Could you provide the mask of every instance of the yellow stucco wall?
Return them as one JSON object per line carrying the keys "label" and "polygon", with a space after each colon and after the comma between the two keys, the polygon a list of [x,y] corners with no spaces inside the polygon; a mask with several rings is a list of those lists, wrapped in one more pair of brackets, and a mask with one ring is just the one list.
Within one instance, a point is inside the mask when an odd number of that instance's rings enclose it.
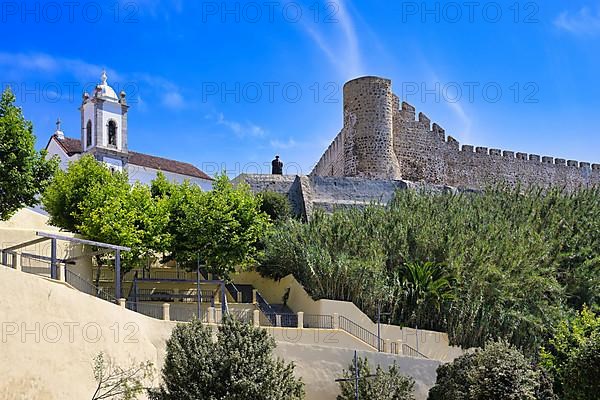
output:
{"label": "yellow stucco wall", "polygon": [[[79,292],[65,284],[0,266],[0,317],[1,329],[0,352],[2,356],[0,363],[0,399],[54,400],[90,398],[94,387],[91,360],[101,350],[122,365],[128,365],[133,361],[150,361],[160,368],[165,354],[165,343],[175,325],[174,322],[155,320]],[[368,349],[342,331],[332,332],[278,328],[268,328],[278,343],[276,353],[287,361],[296,361],[297,373],[306,383],[307,400],[334,400],[337,393],[337,384],[333,381],[349,363],[355,348]],[[435,371],[440,362],[365,351],[373,363],[387,364],[396,360],[403,371],[417,380],[420,395],[418,399],[425,399],[425,391],[435,381]]]}
{"label": "yellow stucco wall", "polygon": [[[70,237],[76,237],[73,233],[61,231],[57,228],[48,224],[48,217],[26,208],[18,211],[12,218],[7,221],[0,221],[0,249],[2,249],[39,238],[36,234],[38,231],[57,234]],[[57,246],[57,257],[62,259],[78,256],[89,250],[85,246],[62,241],[58,241]],[[88,257],[77,259],[76,265],[69,265],[68,268],[73,272],[91,281],[92,275],[91,259]],[[44,242],[28,246],[17,251],[50,257],[50,240]],[[49,263],[22,257],[22,265],[25,267],[34,267],[49,270]]]}

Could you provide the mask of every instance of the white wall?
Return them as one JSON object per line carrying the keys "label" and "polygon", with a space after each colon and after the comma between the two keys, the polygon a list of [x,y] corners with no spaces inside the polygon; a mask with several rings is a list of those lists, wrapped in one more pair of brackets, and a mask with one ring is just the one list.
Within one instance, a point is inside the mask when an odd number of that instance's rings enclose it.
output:
{"label": "white wall", "polygon": [[[156,169],[129,164],[128,170],[130,183],[138,182],[149,185],[156,177],[159,170]],[[167,171],[162,171],[162,172],[168,180],[173,182],[182,183],[186,180],[201,187],[203,191],[207,191],[212,190],[212,181],[204,179],[191,177]]]}
{"label": "white wall", "polygon": [[51,158],[55,155],[58,155],[60,162],[59,167],[64,170],[68,167],[68,164],[71,159],[64,151],[56,141],[56,140],[52,139],[49,143],[47,150],[48,151],[47,158]]}

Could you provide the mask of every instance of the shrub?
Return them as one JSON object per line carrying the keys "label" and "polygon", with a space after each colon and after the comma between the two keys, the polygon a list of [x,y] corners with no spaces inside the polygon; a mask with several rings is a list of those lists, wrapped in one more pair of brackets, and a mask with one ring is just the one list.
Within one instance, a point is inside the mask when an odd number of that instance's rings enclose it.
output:
{"label": "shrub", "polygon": [[567,400],[596,400],[600,395],[600,335],[595,335],[594,337],[587,340],[586,343],[571,356],[566,366],[564,376],[564,398]]}
{"label": "shrub", "polygon": [[292,215],[292,211],[290,203],[287,196],[277,192],[265,191],[260,194],[262,200],[260,210],[267,214],[273,222],[289,219]]}
{"label": "shrub", "polygon": [[436,384],[429,392],[429,400],[493,400],[497,399],[508,400],[554,400],[553,392],[544,378],[542,372],[532,366],[528,361],[518,350],[503,342],[489,342],[485,349],[476,352],[463,355],[452,362],[438,367]]}
{"label": "shrub", "polygon": [[167,354],[162,373],[163,383],[159,389],[150,391],[149,396],[154,400],[209,400],[217,399],[240,400],[295,400],[304,398],[303,383],[294,377],[294,365],[273,358],[274,340],[264,329],[245,324],[226,316],[214,339],[212,330],[197,320],[177,326],[167,344]]}
{"label": "shrub", "polygon": [[[576,373],[572,368],[579,363],[581,357],[580,352],[582,348],[588,346],[588,342],[593,338],[597,341],[600,336],[600,316],[595,315],[591,310],[585,308],[574,317],[570,319],[562,321],[555,330],[553,335],[541,350],[540,355],[542,366],[550,372],[554,378],[554,391],[562,398],[567,388],[573,386],[573,374]],[[592,369],[581,371],[582,374],[593,371],[593,366]],[[565,376],[570,373],[569,377]]]}
{"label": "shrub", "polygon": [[[401,374],[396,364],[393,365],[386,371],[378,365],[373,375],[367,359],[358,358],[357,362],[360,380],[358,381],[359,399],[366,399],[389,400],[413,400],[414,380]],[[340,382],[340,387],[342,394],[337,397],[338,400],[355,400],[355,381],[354,381],[356,370],[354,363],[351,363],[348,370],[344,370],[343,377],[349,381]]]}

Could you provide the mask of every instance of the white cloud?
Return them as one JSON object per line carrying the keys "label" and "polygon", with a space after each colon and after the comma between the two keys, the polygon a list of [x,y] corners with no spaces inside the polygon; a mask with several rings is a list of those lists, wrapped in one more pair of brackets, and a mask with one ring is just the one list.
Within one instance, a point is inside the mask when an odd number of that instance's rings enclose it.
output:
{"label": "white cloud", "polygon": [[106,66],[94,64],[79,59],[59,57],[43,53],[14,53],[0,52],[0,70],[5,76],[8,71],[11,76],[18,75],[24,80],[32,75],[37,79],[48,81],[59,78],[66,81],[65,76],[82,85],[79,89],[91,90],[90,86],[99,83],[101,72],[106,69],[110,84],[118,91],[125,90],[136,99],[140,99],[140,92],[143,91],[146,99],[154,97],[159,99],[160,104],[172,109],[180,109],[185,107],[184,97],[176,84],[162,77],[145,73],[121,73]]}
{"label": "white cloud", "polygon": [[574,13],[567,11],[562,12],[554,21],[555,27],[577,35],[595,35],[600,34],[600,10],[593,12],[587,7],[583,7],[578,12]]}
{"label": "white cloud", "polygon": [[164,95],[162,101],[163,105],[164,105],[169,108],[174,109],[180,109],[184,107],[185,103],[182,95],[176,92],[169,92]]}
{"label": "white cloud", "polygon": [[294,139],[290,138],[286,141],[282,141],[275,139],[276,140],[271,140],[270,143],[271,147],[275,149],[280,149],[285,150],[293,148],[297,146],[298,145],[296,141]]}
{"label": "white cloud", "polygon": [[209,115],[206,116],[207,119],[215,119],[217,124],[222,125],[226,127],[232,131],[236,136],[241,137],[263,137],[266,133],[265,129],[251,122],[247,121],[242,123],[237,121],[226,119],[223,113],[219,113],[215,115],[217,116]]}
{"label": "white cloud", "polygon": [[[319,49],[324,53],[327,59],[337,70],[343,80],[353,78],[363,73],[363,66],[359,42],[354,22],[345,5],[344,0],[334,0],[326,4],[329,4],[336,8],[336,12],[330,17],[338,22],[315,24],[310,18],[306,19],[300,24]],[[323,29],[328,29],[327,33]]]}

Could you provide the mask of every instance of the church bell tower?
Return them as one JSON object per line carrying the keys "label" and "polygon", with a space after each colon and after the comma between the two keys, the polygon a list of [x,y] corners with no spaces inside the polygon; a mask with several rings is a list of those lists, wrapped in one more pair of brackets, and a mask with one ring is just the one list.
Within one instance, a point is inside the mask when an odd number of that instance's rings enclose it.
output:
{"label": "church bell tower", "polygon": [[121,171],[126,170],[128,162],[127,131],[127,113],[129,107],[126,102],[126,95],[123,90],[118,97],[108,82],[107,74],[104,70],[101,76],[101,83],[96,86],[92,95],[84,92],[81,108],[81,141],[83,154],[93,154],[98,161],[103,162],[111,169]]}

